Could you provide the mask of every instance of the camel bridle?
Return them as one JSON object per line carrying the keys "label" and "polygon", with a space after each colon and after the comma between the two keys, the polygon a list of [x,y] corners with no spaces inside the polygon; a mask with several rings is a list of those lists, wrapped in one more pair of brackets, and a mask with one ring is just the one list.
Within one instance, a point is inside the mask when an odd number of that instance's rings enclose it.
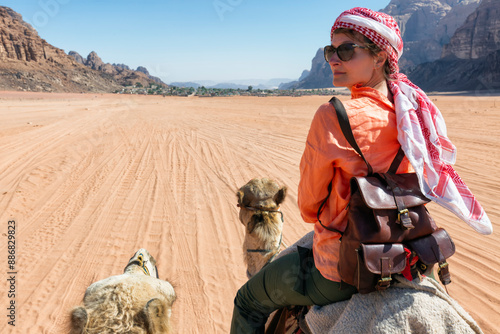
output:
{"label": "camel bridle", "polygon": [[[281,247],[283,243],[282,238],[283,240],[283,232],[281,232],[278,246],[274,249],[247,249],[247,252],[254,253],[261,253],[264,255],[270,253],[274,251],[275,252],[273,256],[268,260],[264,266],[265,266],[271,262],[276,256],[278,254]],[[284,222],[284,217],[283,213],[279,208],[274,210],[264,208],[260,207],[245,206],[238,204],[237,205],[238,207],[253,211],[257,213],[260,212],[266,212],[277,213],[281,214],[281,220],[283,224]],[[286,249],[286,244],[285,247]]]}
{"label": "camel bridle", "polygon": [[[147,264],[149,261],[150,260],[146,260],[144,254],[140,253],[137,258],[136,260],[129,262],[126,268],[130,267],[129,266],[135,265],[140,266],[145,275],[150,276],[151,276],[150,270],[148,269]],[[156,272],[156,278],[158,278],[158,274],[157,269]],[[156,269],[156,265],[155,268]]]}

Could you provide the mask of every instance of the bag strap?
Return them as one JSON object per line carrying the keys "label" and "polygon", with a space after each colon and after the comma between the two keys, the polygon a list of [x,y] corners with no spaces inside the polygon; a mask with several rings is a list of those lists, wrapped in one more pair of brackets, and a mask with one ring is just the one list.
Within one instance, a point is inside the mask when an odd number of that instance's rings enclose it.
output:
{"label": "bag strap", "polygon": [[[366,164],[368,168],[368,175],[373,175],[373,170],[371,166],[365,158],[354,137],[352,131],[347,113],[342,103],[339,99],[334,96],[329,101],[333,106],[336,112],[342,132],[344,136],[348,142],[361,157]],[[332,188],[332,182],[330,182],[328,186],[328,194],[321,204],[317,212],[317,219],[321,226],[326,229],[335,232],[339,233],[343,236],[343,233],[336,229],[328,227],[323,224],[320,219],[320,215],[324,206],[331,194]],[[395,174],[398,168],[404,157],[404,152],[401,147],[400,148],[389,169],[389,172]]]}
{"label": "bag strap", "polygon": [[[352,130],[347,113],[342,103],[339,99],[334,96],[328,101],[333,105],[336,112],[340,127],[344,136],[348,142],[361,157],[366,164],[368,168],[368,175],[373,175],[373,169],[364,156],[355,139]],[[404,157],[404,152],[401,147],[400,147],[388,171],[389,172],[395,174]]]}
{"label": "bag strap", "polygon": [[342,103],[339,99],[334,96],[328,101],[333,105],[336,112],[340,127],[344,136],[348,142],[361,157],[366,164],[368,168],[368,175],[373,175],[373,170],[371,166],[365,158],[354,137],[347,113]]}
{"label": "bag strap", "polygon": [[332,188],[332,182],[331,180],[328,186],[328,194],[321,204],[317,212],[317,219],[321,226],[325,229],[330,231],[339,233],[339,234],[343,235],[343,231],[342,233],[340,230],[326,226],[322,223],[320,219],[320,215],[324,206],[326,203],[331,194]]}
{"label": "bag strap", "polygon": [[397,171],[401,163],[405,156],[405,154],[401,146],[400,147],[388,171],[389,173],[396,174]]}

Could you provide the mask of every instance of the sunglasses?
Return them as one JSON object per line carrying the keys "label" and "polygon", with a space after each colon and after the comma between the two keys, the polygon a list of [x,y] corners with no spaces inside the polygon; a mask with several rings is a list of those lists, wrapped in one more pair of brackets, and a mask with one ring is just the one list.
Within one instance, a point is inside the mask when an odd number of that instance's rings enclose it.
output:
{"label": "sunglasses", "polygon": [[333,57],[336,52],[338,56],[338,58],[342,61],[349,61],[353,57],[355,50],[355,48],[367,49],[367,47],[358,45],[353,43],[345,43],[340,45],[336,48],[331,45],[328,45],[324,47],[324,57],[327,63],[328,62],[329,62],[332,57]]}

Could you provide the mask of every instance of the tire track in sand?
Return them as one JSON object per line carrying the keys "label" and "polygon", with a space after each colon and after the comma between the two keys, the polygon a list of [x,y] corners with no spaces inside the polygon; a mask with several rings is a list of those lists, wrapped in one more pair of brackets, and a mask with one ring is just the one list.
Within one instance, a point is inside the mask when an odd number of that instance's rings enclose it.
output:
{"label": "tire track in sand", "polygon": [[[0,147],[10,151],[0,163],[0,186],[7,194],[0,193],[0,220],[5,221],[10,213],[17,213],[19,220],[19,330],[24,333],[65,333],[69,310],[79,303],[87,286],[97,280],[120,273],[135,249],[144,246],[157,258],[160,277],[174,282],[179,297],[173,308],[173,327],[177,333],[228,333],[234,295],[246,279],[241,247],[244,232],[237,216],[235,190],[253,177],[271,176],[289,188],[288,197],[282,208],[285,214],[284,240],[290,244],[312,227],[301,222],[296,203],[299,161],[308,127],[315,110],[326,98],[235,98],[223,99],[171,98],[131,96],[77,96],[61,99],[50,94],[50,98],[23,101],[23,113],[18,115],[7,108],[0,109]],[[500,251],[497,232],[491,237],[480,236],[437,207],[435,220],[450,232],[457,245],[457,253],[450,261],[454,283],[448,287],[451,294],[479,322],[485,333],[495,333],[497,325],[492,319],[500,317],[500,291],[496,282],[500,265],[497,255]],[[494,222],[499,221],[496,202],[500,189],[490,182],[483,183],[482,179],[496,171],[499,135],[494,131],[496,114],[490,110],[483,115],[493,122],[463,116],[470,113],[454,100],[452,104],[441,106],[445,119],[449,110],[451,116],[447,121],[450,135],[461,152],[457,164],[459,172],[480,199]],[[470,121],[476,130],[482,122],[493,138],[483,141],[481,133],[466,134]],[[475,100],[476,105],[492,103],[488,98]],[[28,121],[41,127],[25,128]],[[1,281],[0,290],[5,291],[7,281]],[[6,239],[0,239],[0,248],[4,249]],[[0,266],[5,266],[5,257],[0,257]],[[0,296],[0,305],[4,305],[5,297]]]}

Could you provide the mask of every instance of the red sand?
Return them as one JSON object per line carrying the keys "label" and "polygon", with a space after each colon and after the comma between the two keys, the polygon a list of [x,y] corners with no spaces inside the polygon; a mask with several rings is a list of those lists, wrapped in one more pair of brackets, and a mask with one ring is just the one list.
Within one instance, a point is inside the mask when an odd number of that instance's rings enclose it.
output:
{"label": "red sand", "polygon": [[[81,302],[85,289],[93,282],[121,272],[131,255],[140,247],[146,247],[157,259],[160,278],[168,280],[175,285],[178,297],[173,309],[174,333],[228,333],[234,295],[246,279],[241,247],[244,231],[237,217],[235,190],[253,177],[270,177],[289,187],[289,192],[282,209],[285,215],[284,241],[289,245],[313,228],[301,220],[296,202],[299,173],[298,167],[309,125],[315,110],[329,97],[283,97],[185,98],[88,94],[54,94],[1,92],[0,97],[0,251],[0,291],[8,291],[7,272],[7,248],[8,220],[16,221],[16,327],[6,326],[10,299],[5,292],[0,295],[0,328],[10,333],[67,333],[68,312]],[[496,333],[500,325],[500,218],[500,188],[495,180],[500,162],[500,97],[452,97],[433,97],[447,121],[449,135],[459,150],[456,168],[483,205],[494,224],[494,235],[482,236],[437,205],[430,206],[437,223],[446,228],[456,243],[457,251],[450,261],[453,282],[447,290],[474,318],[486,333]]]}

